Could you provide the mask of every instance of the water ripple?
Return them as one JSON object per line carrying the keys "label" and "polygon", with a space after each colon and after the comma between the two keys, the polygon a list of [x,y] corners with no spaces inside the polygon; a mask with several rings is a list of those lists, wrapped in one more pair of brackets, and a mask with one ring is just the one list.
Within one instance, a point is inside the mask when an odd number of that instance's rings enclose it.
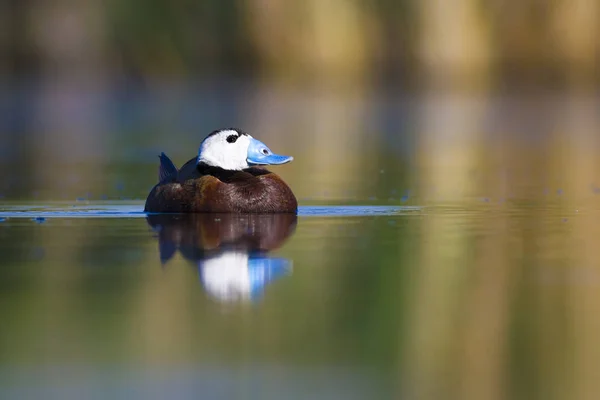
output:
{"label": "water ripple", "polygon": [[[38,205],[34,204],[20,205],[6,205],[0,206],[0,219],[25,218],[36,220],[41,220],[45,218],[135,218],[144,217],[148,214],[143,212],[143,203],[135,204],[130,203],[124,204],[63,204],[52,204]],[[320,217],[351,216],[389,216],[414,211],[419,211],[421,207],[395,206],[367,206],[354,205],[350,206],[300,206],[298,212],[299,217],[309,217],[316,216]]]}

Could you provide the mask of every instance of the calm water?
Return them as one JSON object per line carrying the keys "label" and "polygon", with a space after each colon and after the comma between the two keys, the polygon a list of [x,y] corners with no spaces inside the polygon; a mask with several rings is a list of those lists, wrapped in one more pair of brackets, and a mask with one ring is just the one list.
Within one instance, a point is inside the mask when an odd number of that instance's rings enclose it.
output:
{"label": "calm water", "polygon": [[302,207],[298,216],[239,216],[223,215],[185,216],[143,215],[140,203],[43,204],[5,205],[0,213],[0,271],[2,328],[0,332],[0,396],[4,398],[160,398],[183,396],[198,398],[358,398],[478,398],[572,398],[571,393],[588,394],[595,390],[596,341],[600,330],[600,252],[594,240],[600,227],[599,210],[594,201],[577,209],[555,195],[545,203],[536,205],[512,200],[483,199],[469,205]]}
{"label": "calm water", "polygon": [[[421,216],[419,207],[303,207],[297,216],[251,216],[209,215],[189,217],[142,214],[140,204],[56,206],[52,205],[5,206],[0,214],[2,303],[3,327],[0,337],[2,398],[49,397],[128,396],[162,398],[168,395],[192,395],[202,398],[332,398],[336,397],[365,398],[376,393],[389,394],[394,384],[396,354],[389,353],[399,327],[395,307],[378,316],[383,311],[377,282],[391,278],[398,284],[405,266],[396,263],[399,252],[411,244],[410,225]],[[392,304],[398,300],[396,290],[390,291]],[[381,259],[383,254],[390,255],[388,262]],[[404,235],[409,242],[397,242]]]}
{"label": "calm water", "polygon": [[[158,86],[139,97],[111,97],[109,93],[47,88],[31,96],[7,96],[14,108],[0,122],[0,398],[149,398],[472,399],[596,399],[600,389],[600,204],[600,102],[596,97],[568,95],[506,98],[502,95],[448,95],[390,96],[367,92],[352,95],[258,87],[215,92],[214,87]],[[176,219],[143,214],[143,200],[157,179],[158,155],[164,150],[178,166],[195,156],[200,140],[214,128],[238,125],[277,151],[296,157],[293,163],[273,168],[293,189],[301,205],[298,218],[214,216]]]}

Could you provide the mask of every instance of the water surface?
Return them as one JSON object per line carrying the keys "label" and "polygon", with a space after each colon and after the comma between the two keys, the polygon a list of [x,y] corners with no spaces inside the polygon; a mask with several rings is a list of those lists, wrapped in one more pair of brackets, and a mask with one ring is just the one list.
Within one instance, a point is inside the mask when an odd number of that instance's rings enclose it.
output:
{"label": "water surface", "polygon": [[[140,204],[53,204],[5,204],[0,212],[1,261],[0,278],[5,299],[0,306],[6,328],[0,335],[0,375],[2,398],[103,396],[163,398],[166,394],[202,397],[304,398],[309,392],[313,398],[366,398],[375,393],[389,393],[392,382],[383,347],[374,353],[368,349],[371,335],[360,326],[368,316],[368,292],[362,293],[365,270],[382,267],[372,252],[397,252],[396,234],[419,213],[419,207],[343,206],[300,207],[299,215],[145,215]],[[364,242],[359,239],[366,230],[380,233],[384,241]]]}
{"label": "water surface", "polygon": [[105,204],[6,204],[0,212],[0,284],[3,295],[0,307],[4,327],[0,332],[0,393],[3,398],[163,398],[168,395],[207,398],[435,398],[460,399],[492,392],[503,398],[555,398],[549,392],[578,390],[587,379],[586,365],[594,365],[600,306],[600,256],[593,238],[598,236],[600,209],[593,202],[574,204],[565,199],[536,204],[496,199],[463,205],[318,207],[302,206],[298,216],[175,216],[142,214],[140,202]]}
{"label": "water surface", "polygon": [[[7,96],[18,100],[0,145],[0,316],[0,398],[279,398],[540,399],[595,399],[600,391],[600,345],[600,184],[598,99],[594,96],[423,93],[419,95],[296,91],[253,85],[225,92],[218,88],[158,85],[118,102],[94,102],[110,92],[54,88],[47,95]],[[158,154],[164,150],[178,166],[193,157],[204,135],[223,125],[243,128],[278,152],[296,157],[294,163],[273,168],[293,189],[301,205],[297,219],[264,217],[195,219],[150,218],[143,213],[143,200],[157,180]]]}

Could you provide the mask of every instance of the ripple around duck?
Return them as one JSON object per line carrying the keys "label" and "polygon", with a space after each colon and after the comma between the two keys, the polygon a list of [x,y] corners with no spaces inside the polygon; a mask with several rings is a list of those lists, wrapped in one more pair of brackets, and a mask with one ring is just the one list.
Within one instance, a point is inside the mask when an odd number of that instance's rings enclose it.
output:
{"label": "ripple around duck", "polygon": [[[61,203],[52,204],[29,204],[21,205],[17,204],[0,206],[0,222],[7,219],[16,218],[42,219],[49,218],[135,218],[144,217],[148,214],[143,212],[143,204],[95,204],[73,205]],[[300,206],[298,210],[298,217],[332,217],[341,216],[345,217],[376,216],[390,216],[410,212],[419,211],[421,207],[397,206],[368,206],[354,205],[350,206]]]}

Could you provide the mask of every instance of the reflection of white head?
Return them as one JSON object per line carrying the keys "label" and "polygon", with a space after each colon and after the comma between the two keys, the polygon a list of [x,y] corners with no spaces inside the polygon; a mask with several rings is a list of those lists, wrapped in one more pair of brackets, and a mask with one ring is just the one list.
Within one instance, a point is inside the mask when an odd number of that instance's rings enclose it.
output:
{"label": "reflection of white head", "polygon": [[245,133],[232,129],[228,129],[214,132],[205,139],[200,146],[197,162],[202,162],[208,165],[222,168],[228,170],[242,170],[249,167],[247,160],[248,150],[252,137]]}
{"label": "reflection of white head", "polygon": [[255,299],[257,294],[261,293],[265,285],[277,277],[290,273],[292,264],[290,260],[283,258],[261,257],[250,257],[248,253],[243,251],[226,251],[219,255],[199,262],[200,278],[206,291],[215,299],[222,302],[229,302],[241,300]]}
{"label": "reflection of white head", "polygon": [[230,251],[209,259],[201,261],[199,265],[201,268],[201,279],[207,292],[213,297],[221,301],[235,301],[239,299],[249,299],[251,292],[251,283],[248,268],[249,255],[245,252],[236,252]]}

